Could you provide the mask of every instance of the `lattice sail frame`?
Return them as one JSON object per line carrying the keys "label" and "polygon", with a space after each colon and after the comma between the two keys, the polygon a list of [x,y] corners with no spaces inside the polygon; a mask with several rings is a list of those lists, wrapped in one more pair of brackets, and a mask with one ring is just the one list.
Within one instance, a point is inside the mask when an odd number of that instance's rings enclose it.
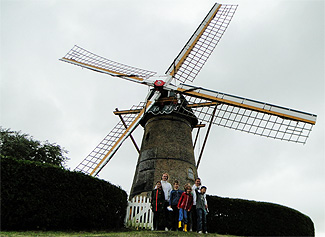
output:
{"label": "lattice sail frame", "polygon": [[[200,124],[210,123],[212,115],[212,124],[252,134],[280,140],[305,144],[315,122],[317,117],[316,115],[287,108],[267,103],[249,99],[224,93],[191,86],[183,84],[178,88],[184,96],[183,100],[179,99],[177,106],[166,105],[161,111],[166,111],[197,118]],[[137,113],[141,108],[136,110],[130,110],[125,113]],[[187,94],[191,92],[194,96]],[[213,114],[213,112],[216,106],[216,110]],[[173,111],[170,111],[172,107]]]}
{"label": "lattice sail frame", "polygon": [[[186,99],[200,123],[209,123],[215,106],[217,106],[215,114],[212,121],[212,124],[232,129],[266,137],[271,138],[293,142],[305,144],[306,141],[312,129],[313,125],[309,123],[289,119],[285,119],[275,115],[252,110],[238,107],[229,104],[213,102],[204,99],[191,96],[185,96]],[[192,107],[193,104],[210,104],[204,106]],[[174,111],[184,114],[184,110]],[[185,115],[191,116],[191,112]]]}
{"label": "lattice sail frame", "polygon": [[106,58],[99,56],[76,45],[60,60],[61,60],[78,66],[114,76],[120,77],[124,77],[135,80],[135,81],[140,82],[145,80],[151,77],[157,73],[155,72],[138,68],[130,66],[110,60]]}
{"label": "lattice sail frame", "polygon": [[[109,133],[97,146],[75,169],[75,171],[79,171],[83,172],[87,174],[94,175],[98,174],[103,167],[108,163],[113,156],[117,149],[107,158],[107,154],[113,149],[117,142],[126,131],[126,129],[122,121],[119,121],[115,126]],[[123,117],[125,123],[127,127],[130,127],[137,117],[139,113],[130,113],[128,114],[124,114]],[[136,110],[139,112],[144,109],[146,102],[142,102],[137,105],[131,106],[131,110]]]}
{"label": "lattice sail frame", "polygon": [[[210,91],[213,96],[208,96],[198,93],[196,88],[184,85],[179,88],[169,85],[170,79],[168,79],[164,88],[166,90],[173,90],[183,94],[187,101],[183,101],[189,109],[187,114],[186,109],[176,110],[173,112],[185,114],[189,116],[193,116],[193,110],[200,123],[207,123],[211,121],[211,117],[214,116],[212,122],[213,124],[241,131],[272,138],[300,143],[305,143],[316,120],[316,115],[306,113],[264,103],[250,100],[217,92]],[[174,77],[178,83],[182,82],[193,81],[209,57],[227,28],[237,8],[237,5],[222,5],[216,3],[207,15],[166,72],[166,74]],[[156,73],[151,71],[141,69],[118,63],[92,53],[78,46],[74,46],[61,60],[85,68],[150,86],[155,85],[150,81]],[[139,114],[135,113],[131,113],[122,115],[128,129],[121,120],[112,130],[88,156],[77,166],[75,170],[84,172],[91,175],[97,175],[103,167],[107,164],[124,140],[128,137],[139,122]],[[273,108],[289,114],[305,116],[308,119],[297,120],[292,118],[296,116],[278,116],[275,110],[268,114],[267,110]],[[131,110],[142,113],[149,110],[146,102],[132,107]],[[262,111],[259,107],[252,110],[247,102],[263,107]],[[229,103],[224,100],[227,96],[234,99],[235,103]],[[189,90],[196,91],[195,94],[188,93]],[[153,105],[155,100],[153,99],[149,102]],[[201,91],[207,92],[208,90],[201,88]],[[216,108],[216,113],[211,112]],[[160,97],[156,95],[156,100]],[[241,103],[246,106],[240,106]]]}
{"label": "lattice sail frame", "polygon": [[220,4],[216,3],[207,15],[194,33],[166,72],[166,74],[172,75],[176,80],[183,83],[187,81],[193,82],[197,75],[200,71],[223,35],[229,24],[238,6],[239,5],[234,5]]}

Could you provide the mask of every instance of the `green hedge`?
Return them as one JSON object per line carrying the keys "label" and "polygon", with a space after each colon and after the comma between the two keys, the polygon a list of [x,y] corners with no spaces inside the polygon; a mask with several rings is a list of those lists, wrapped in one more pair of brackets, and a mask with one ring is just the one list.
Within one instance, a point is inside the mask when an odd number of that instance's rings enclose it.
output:
{"label": "green hedge", "polygon": [[209,213],[207,217],[208,231],[212,233],[226,234],[242,236],[313,236],[315,235],[313,223],[309,217],[293,209],[283,206],[275,204],[262,202],[251,201],[239,199],[224,198],[216,196],[207,196],[209,208]]}
{"label": "green hedge", "polygon": [[105,181],[84,174],[79,172],[72,172],[59,167],[34,162],[11,159],[12,158],[1,158],[1,230],[38,230],[105,230],[123,227],[125,214],[127,205],[127,195],[125,191]]}

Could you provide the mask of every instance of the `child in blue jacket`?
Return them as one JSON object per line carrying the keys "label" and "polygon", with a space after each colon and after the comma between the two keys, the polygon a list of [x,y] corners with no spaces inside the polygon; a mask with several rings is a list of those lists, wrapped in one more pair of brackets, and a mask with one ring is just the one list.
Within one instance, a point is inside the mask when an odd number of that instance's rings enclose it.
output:
{"label": "child in blue jacket", "polygon": [[179,190],[179,184],[178,180],[175,180],[173,184],[174,188],[171,192],[170,194],[169,207],[172,208],[172,221],[171,219],[172,225],[172,230],[177,230],[178,228],[179,211],[177,206],[180,198],[182,194],[185,191]]}

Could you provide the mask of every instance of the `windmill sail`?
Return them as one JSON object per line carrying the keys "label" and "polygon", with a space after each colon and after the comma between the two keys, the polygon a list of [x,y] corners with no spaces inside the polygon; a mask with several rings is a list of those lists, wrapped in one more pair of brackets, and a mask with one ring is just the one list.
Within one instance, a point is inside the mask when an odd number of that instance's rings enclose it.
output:
{"label": "windmill sail", "polygon": [[[237,5],[225,5],[216,3],[212,8],[168,69],[165,74],[160,80],[155,77],[155,72],[145,70],[115,62],[92,53],[78,46],[74,46],[61,60],[78,66],[124,79],[154,87],[148,94],[146,103],[142,103],[126,111],[118,111],[114,113],[123,116],[125,124],[121,120],[92,152],[77,166],[76,170],[84,172],[93,176],[97,175],[101,170],[111,159],[127,137],[131,134],[138,125],[141,119],[153,119],[149,116],[162,116],[166,118],[172,114],[179,117],[179,122],[185,123],[184,129],[190,134],[192,128],[199,122],[212,124],[267,137],[299,143],[305,143],[313,126],[316,122],[316,115],[274,105],[189,85],[181,84],[188,81],[192,82],[196,77],[220,40],[228,26],[237,8]],[[156,177],[152,170],[162,170],[161,163],[146,164],[145,162],[156,157],[156,153],[144,151],[142,156],[140,151],[139,161],[142,165],[137,166],[136,175],[143,175],[136,182],[134,193],[140,193],[147,190],[144,186],[148,177]],[[148,140],[150,131],[154,131],[159,134],[164,132],[157,131],[162,128],[160,122],[164,120],[160,117],[147,124]],[[180,135],[184,135],[176,122],[171,126],[165,126],[176,128],[164,134],[166,141],[170,141],[170,134],[177,130]],[[194,159],[193,147],[191,141],[189,146],[182,146],[182,152],[187,151],[189,159]],[[170,83],[172,78],[177,80],[176,86]],[[195,173],[196,168],[195,163],[190,170]],[[170,151],[169,147],[165,146],[163,150]],[[147,185],[152,190],[151,180]],[[165,121],[176,121],[174,117]],[[157,157],[170,157],[165,154]],[[182,153],[174,151],[172,155]],[[182,160],[177,158],[169,161]],[[176,169],[175,177],[179,175]],[[153,126],[155,121],[158,126]]]}
{"label": "windmill sail", "polygon": [[[214,107],[217,106],[216,112],[212,121],[213,124],[246,132],[267,137],[300,143],[305,143],[313,126],[316,122],[316,115],[295,110],[274,105],[249,99],[214,91],[198,87],[182,84],[177,90],[185,95],[185,97],[195,114],[201,122],[209,122],[213,111]],[[202,106],[192,106],[194,105],[204,105]]]}
{"label": "windmill sail", "polygon": [[237,5],[228,5],[220,4],[216,3],[212,8],[199,26],[166,72],[166,74],[173,76],[177,80],[181,82],[189,81],[192,82],[196,77],[199,72],[211,54],[226,30],[237,8]]}
{"label": "windmill sail", "polygon": [[76,45],[60,60],[66,62],[92,70],[110,75],[112,76],[119,77],[140,83],[145,83],[146,79],[156,74],[156,72],[154,72],[129,66],[124,64],[118,63],[95,54],[80,47]]}
{"label": "windmill sail", "polygon": [[123,118],[127,127],[127,129],[121,120],[102,141],[98,145],[75,169],[76,171],[80,171],[94,176],[98,174],[103,167],[108,163],[115,153],[119,148],[127,137],[131,134],[138,125],[145,112],[149,110],[152,106],[154,101],[161,95],[157,91],[147,103],[142,102],[138,105],[131,108],[131,110],[137,110],[141,112],[137,113],[131,113],[124,116]]}

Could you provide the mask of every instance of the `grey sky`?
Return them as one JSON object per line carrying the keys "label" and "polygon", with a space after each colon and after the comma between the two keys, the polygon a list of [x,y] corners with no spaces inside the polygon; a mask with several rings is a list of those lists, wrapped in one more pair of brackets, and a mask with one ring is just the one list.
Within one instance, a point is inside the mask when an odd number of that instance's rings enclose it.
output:
{"label": "grey sky", "polygon": [[[33,135],[37,140],[47,140],[58,143],[69,151],[70,160],[68,166],[72,169],[101,141],[119,120],[112,112],[116,108],[127,109],[145,99],[148,88],[64,63],[59,61],[75,44],[109,59],[133,66],[164,73],[215,1],[144,1],[105,1],[97,0],[81,1],[1,0],[1,109],[0,126]],[[302,145],[275,140],[213,126],[198,172],[210,194],[226,197],[272,202],[288,206],[310,216],[315,224],[317,236],[325,236],[324,143],[324,1],[299,0],[265,1],[236,0],[230,1],[226,0],[220,3],[240,4],[229,28],[193,84],[210,89],[316,114],[319,118],[306,144]],[[128,139],[100,174],[100,178],[107,180],[129,191],[132,182],[138,154]],[[140,126],[134,134],[140,146],[142,130]]]}

